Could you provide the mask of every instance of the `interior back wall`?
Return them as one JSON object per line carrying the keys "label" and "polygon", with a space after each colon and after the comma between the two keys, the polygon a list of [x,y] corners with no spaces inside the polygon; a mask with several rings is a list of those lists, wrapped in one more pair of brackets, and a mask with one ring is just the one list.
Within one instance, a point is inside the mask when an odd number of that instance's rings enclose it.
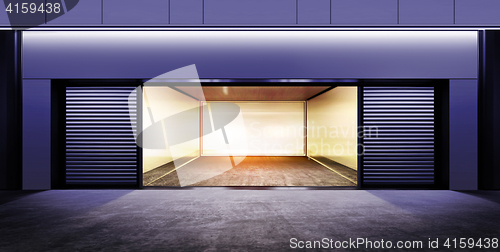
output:
{"label": "interior back wall", "polygon": [[[304,147],[305,143],[304,132],[305,121],[304,112],[304,102],[262,102],[233,102],[240,107],[240,116],[224,127],[229,142],[228,146],[224,141],[221,130],[208,134],[204,134],[203,141],[203,155],[212,156],[230,155],[239,156],[305,156]],[[209,105],[216,103],[209,101]],[[203,120],[204,124],[210,120]]]}

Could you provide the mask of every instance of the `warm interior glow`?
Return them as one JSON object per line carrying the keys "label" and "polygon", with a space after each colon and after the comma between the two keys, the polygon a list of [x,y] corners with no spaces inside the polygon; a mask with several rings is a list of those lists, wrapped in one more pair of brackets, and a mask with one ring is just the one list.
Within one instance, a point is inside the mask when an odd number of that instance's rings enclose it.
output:
{"label": "warm interior glow", "polygon": [[[230,145],[225,142],[222,130],[218,130],[209,134],[204,134],[203,141],[203,155],[210,156],[224,156],[228,155],[235,156],[304,156],[304,128],[305,124],[304,111],[304,102],[233,102],[240,107],[240,115],[230,123],[225,126],[224,129]],[[211,104],[216,102],[208,102],[209,106],[205,106],[204,109],[208,109]],[[204,120],[204,124],[210,123],[210,121]],[[204,115],[209,114],[209,111],[204,111]],[[207,124],[202,127],[206,129]]]}
{"label": "warm interior glow", "polygon": [[[144,87],[142,116],[143,114],[143,129],[145,130],[152,125],[156,123],[161,124],[162,131],[149,138],[144,138],[143,159],[143,172],[146,172],[179,158],[187,156],[194,156],[199,154],[199,139],[194,139],[172,146],[168,145],[167,131],[176,131],[180,132],[188,130],[194,131],[199,136],[199,113],[188,113],[183,117],[192,122],[193,127],[189,128],[174,124],[166,125],[166,121],[171,116],[194,109],[199,107],[200,102],[169,87],[159,86],[152,86],[148,87]],[[151,146],[148,141],[152,142],[157,141],[165,141],[167,148],[163,149],[148,149],[147,146]]]}
{"label": "warm interior glow", "polygon": [[308,129],[307,142],[308,156],[319,156],[325,157],[351,168],[357,169],[357,87],[337,87],[329,91],[308,101],[307,102],[307,125]]}
{"label": "warm interior glow", "polygon": [[[300,101],[236,101],[232,102],[220,101],[214,101],[202,102],[202,113],[197,112],[200,107],[200,102],[169,87],[144,87],[145,93],[143,112],[143,125],[145,129],[153,123],[162,123],[163,132],[148,141],[165,141],[167,149],[143,149],[143,171],[146,172],[176,159],[191,155],[195,157],[199,151],[199,139],[194,139],[171,146],[168,145],[168,131],[184,134],[188,130],[194,130],[199,132],[202,126],[202,156],[306,156],[305,146],[306,134],[305,130],[306,120],[306,102]],[[357,169],[357,87],[337,87],[307,102],[307,147],[308,155],[325,157],[351,168]],[[184,126],[166,125],[166,118],[189,110],[196,111],[186,116],[197,127],[189,129]],[[217,113],[216,108],[229,112],[231,104],[236,106],[239,112],[231,116],[229,123],[220,124],[221,117]],[[233,160],[238,163],[242,160]],[[150,119],[150,113],[154,118]],[[224,120],[228,119],[223,115]]]}

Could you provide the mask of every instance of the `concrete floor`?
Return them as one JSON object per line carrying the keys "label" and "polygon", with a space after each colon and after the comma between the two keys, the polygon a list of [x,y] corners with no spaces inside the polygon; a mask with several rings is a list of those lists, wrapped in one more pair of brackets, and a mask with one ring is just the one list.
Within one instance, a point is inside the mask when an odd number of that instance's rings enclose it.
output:
{"label": "concrete floor", "polygon": [[[354,170],[341,165],[332,161],[326,162],[323,160],[324,163],[329,165],[331,169],[340,171],[339,174],[328,169],[316,162],[305,157],[285,157],[281,156],[263,157],[235,157],[235,159],[241,158],[241,162],[233,167],[229,157],[220,157],[202,156],[189,163],[175,171],[171,172],[175,167],[172,162],[150,171],[143,175],[144,185],[151,186],[262,186],[345,186],[356,187],[357,172]],[[228,165],[224,169],[224,164]]]}
{"label": "concrete floor", "polygon": [[306,188],[281,188],[266,190],[239,190],[223,188],[194,188],[190,189],[148,190],[57,190],[38,192],[16,192],[0,191],[0,251],[213,251],[280,251],[297,250],[290,248],[290,239],[307,240],[319,240],[326,238],[342,241],[359,238],[367,238],[371,241],[423,241],[424,249],[367,249],[360,247],[346,251],[429,251],[427,246],[429,238],[434,240],[439,238],[441,249],[431,251],[498,251],[494,249],[444,249],[442,244],[446,238],[500,238],[500,192],[481,192],[386,190],[382,191],[346,190],[313,190]]}

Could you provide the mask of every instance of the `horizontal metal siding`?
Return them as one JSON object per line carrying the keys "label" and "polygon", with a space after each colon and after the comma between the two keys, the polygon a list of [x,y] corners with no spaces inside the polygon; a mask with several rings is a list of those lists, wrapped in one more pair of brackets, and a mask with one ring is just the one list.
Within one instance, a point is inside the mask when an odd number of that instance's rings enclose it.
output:
{"label": "horizontal metal siding", "polygon": [[66,87],[66,146],[65,144],[66,154],[65,160],[66,166],[66,185],[138,185],[138,150],[134,136],[137,129],[137,97],[133,87]]}
{"label": "horizontal metal siding", "polygon": [[363,87],[363,125],[364,135],[362,141],[365,150],[362,157],[363,173],[363,184],[367,186],[374,185],[433,185],[435,181],[435,98],[433,87]]}

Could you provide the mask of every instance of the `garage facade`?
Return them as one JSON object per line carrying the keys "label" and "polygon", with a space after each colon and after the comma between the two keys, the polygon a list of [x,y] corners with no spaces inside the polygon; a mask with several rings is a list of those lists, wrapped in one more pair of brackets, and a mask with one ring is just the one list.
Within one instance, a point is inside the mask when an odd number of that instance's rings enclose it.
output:
{"label": "garage facade", "polygon": [[[134,176],[133,169],[124,167],[135,165],[135,179],[131,179],[127,186],[140,187],[142,183],[142,155],[128,155],[125,148],[113,158],[94,151],[91,157],[66,151],[65,161],[61,161],[61,127],[57,122],[63,122],[74,127],[85,126],[65,140],[68,145],[81,143],[94,118],[84,118],[92,111],[74,110],[62,112],[60,104],[96,102],[104,112],[114,116],[103,121],[116,126],[131,115],[105,106],[121,99],[119,93],[157,78],[189,83],[193,75],[173,70],[194,64],[201,86],[228,87],[242,85],[267,87],[314,86],[334,87],[351,86],[358,88],[358,124],[361,134],[366,127],[375,125],[380,130],[375,139],[368,136],[359,138],[363,153],[357,161],[359,167],[358,178],[360,188],[381,187],[459,188],[465,185],[477,185],[477,177],[466,176],[456,164],[476,162],[477,156],[472,145],[460,143],[465,135],[477,135],[477,125],[465,124],[466,118],[477,118],[478,57],[479,35],[477,31],[364,31],[292,29],[230,29],[222,31],[206,28],[198,31],[181,30],[131,31],[66,30],[60,31],[23,31],[22,36],[24,136],[23,169],[23,184],[28,188],[67,187],[73,176],[77,188],[79,183],[97,186],[106,184],[107,179],[78,181],[97,171],[79,167],[84,163],[97,162],[101,170],[96,172],[113,177]],[[105,124],[99,124],[102,131],[91,136],[95,143],[106,145]],[[125,135],[116,135],[113,144],[129,143]],[[477,164],[467,169],[469,174],[477,174]],[[466,156],[456,155],[467,150],[473,151]],[[119,187],[125,182],[107,181]],[[49,116],[30,116],[32,111]],[[32,165],[35,159],[37,164],[36,174]],[[61,167],[72,168],[62,174]],[[88,92],[105,96],[87,96]],[[39,149],[44,149],[45,155],[39,156]]]}

